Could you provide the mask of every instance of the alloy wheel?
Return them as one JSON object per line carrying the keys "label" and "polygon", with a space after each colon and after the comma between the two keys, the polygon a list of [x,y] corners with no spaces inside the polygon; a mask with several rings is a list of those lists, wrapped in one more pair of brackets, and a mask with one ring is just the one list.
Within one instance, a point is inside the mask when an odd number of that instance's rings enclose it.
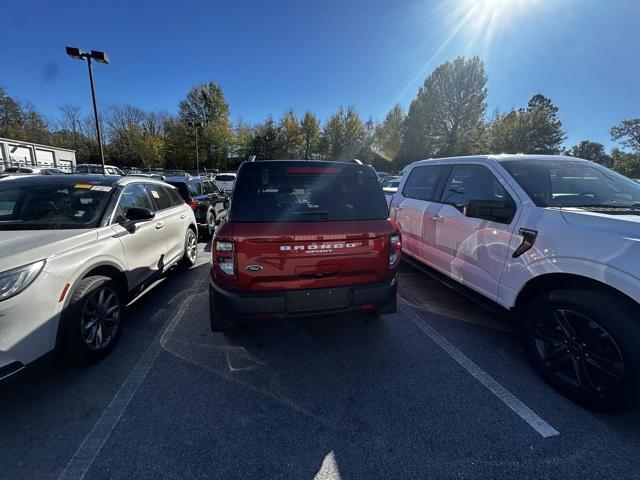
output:
{"label": "alloy wheel", "polygon": [[197,257],[197,239],[194,233],[190,229],[187,239],[186,253],[190,261],[195,264]]}
{"label": "alloy wheel", "polygon": [[616,342],[604,328],[591,318],[581,313],[566,309],[556,309],[540,319],[535,326],[534,335],[537,351],[546,368],[565,384],[589,393],[604,393],[614,389],[622,382],[624,371],[624,359]]}
{"label": "alloy wheel", "polygon": [[121,303],[118,295],[115,291],[108,287],[102,286],[92,292],[90,297],[85,304],[83,310],[81,318],[81,328],[82,338],[87,347],[93,350],[101,350],[107,347],[112,342],[116,335],[120,326]]}

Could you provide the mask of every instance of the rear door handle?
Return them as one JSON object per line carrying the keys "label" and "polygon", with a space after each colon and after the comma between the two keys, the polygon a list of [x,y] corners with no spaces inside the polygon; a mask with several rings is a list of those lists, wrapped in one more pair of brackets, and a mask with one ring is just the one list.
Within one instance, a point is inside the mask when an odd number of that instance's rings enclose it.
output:
{"label": "rear door handle", "polygon": [[165,223],[166,222],[160,221],[155,224],[155,228],[158,229],[162,229],[164,227]]}
{"label": "rear door handle", "polygon": [[436,215],[431,217],[433,221],[438,222],[443,222],[444,220],[444,218],[443,217],[439,215]]}

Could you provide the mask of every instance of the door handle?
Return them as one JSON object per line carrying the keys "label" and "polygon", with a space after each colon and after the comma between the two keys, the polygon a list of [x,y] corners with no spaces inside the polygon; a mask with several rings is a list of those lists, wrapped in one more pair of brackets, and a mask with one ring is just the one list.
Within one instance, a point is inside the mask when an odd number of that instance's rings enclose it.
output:
{"label": "door handle", "polygon": [[165,223],[166,222],[160,221],[155,224],[155,228],[158,229],[162,229],[164,227]]}
{"label": "door handle", "polygon": [[445,219],[441,216],[439,215],[435,215],[431,217],[433,221],[438,222],[443,222],[444,220]]}

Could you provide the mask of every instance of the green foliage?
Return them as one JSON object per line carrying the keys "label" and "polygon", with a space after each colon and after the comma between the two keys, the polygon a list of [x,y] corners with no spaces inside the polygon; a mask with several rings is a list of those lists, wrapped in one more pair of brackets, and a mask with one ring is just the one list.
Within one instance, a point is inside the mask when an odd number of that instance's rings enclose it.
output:
{"label": "green foliage", "polygon": [[640,118],[633,118],[635,119],[624,120],[612,128],[610,133],[613,140],[619,141],[623,146],[631,149],[636,152],[640,152]]}
{"label": "green foliage", "polygon": [[487,81],[483,62],[477,57],[469,59],[458,57],[452,62],[446,62],[437,67],[425,81],[416,98],[412,103],[405,123],[401,158],[405,163],[422,158],[461,155],[467,155],[473,153],[481,133],[486,109]]}
{"label": "green foliage", "polygon": [[614,170],[630,178],[636,179],[640,179],[640,153],[631,153],[623,152],[618,149],[614,149],[610,152]]}
{"label": "green foliage", "polygon": [[322,134],[320,146],[321,153],[325,158],[333,160],[351,160],[356,158],[366,141],[366,135],[365,128],[360,117],[355,108],[350,106],[345,111],[344,107],[340,107],[336,113],[331,116],[325,125]]}
{"label": "green foliage", "polygon": [[375,129],[374,150],[387,161],[393,161],[399,153],[402,140],[403,126],[405,119],[404,111],[400,105],[396,104],[387,114],[383,122]]}
{"label": "green foliage", "polygon": [[313,113],[306,111],[303,117],[300,126],[303,137],[304,147],[304,158],[309,159],[314,158],[314,154],[318,155],[319,151],[321,135],[321,130],[320,123],[317,118]]}
{"label": "green foliage", "polygon": [[488,145],[493,153],[560,154],[565,135],[558,117],[558,108],[545,96],[538,94],[532,97],[526,109],[512,110],[505,115],[496,114],[489,126],[489,134]]}
{"label": "green foliage", "polygon": [[603,144],[596,142],[585,140],[567,150],[565,153],[567,155],[580,158],[587,159],[608,167],[612,166],[613,162],[610,156],[606,154]]}

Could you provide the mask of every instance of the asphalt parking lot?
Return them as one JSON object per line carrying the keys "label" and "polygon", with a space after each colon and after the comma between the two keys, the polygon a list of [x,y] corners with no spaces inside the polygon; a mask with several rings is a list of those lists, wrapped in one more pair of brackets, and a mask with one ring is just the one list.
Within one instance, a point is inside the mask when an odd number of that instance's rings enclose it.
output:
{"label": "asphalt parking lot", "polygon": [[533,479],[640,478],[640,415],[612,416],[592,413],[570,403],[541,381],[530,367],[510,325],[486,312],[407,264],[401,268],[399,313],[382,317],[345,316],[292,322],[274,321],[251,325],[232,335],[209,333],[207,277],[208,245],[202,243],[199,267],[170,274],[130,306],[125,331],[115,352],[93,367],[72,367],[50,357],[22,377],[0,388],[0,477],[4,479],[211,478],[353,479],[390,478],[494,478]]}

